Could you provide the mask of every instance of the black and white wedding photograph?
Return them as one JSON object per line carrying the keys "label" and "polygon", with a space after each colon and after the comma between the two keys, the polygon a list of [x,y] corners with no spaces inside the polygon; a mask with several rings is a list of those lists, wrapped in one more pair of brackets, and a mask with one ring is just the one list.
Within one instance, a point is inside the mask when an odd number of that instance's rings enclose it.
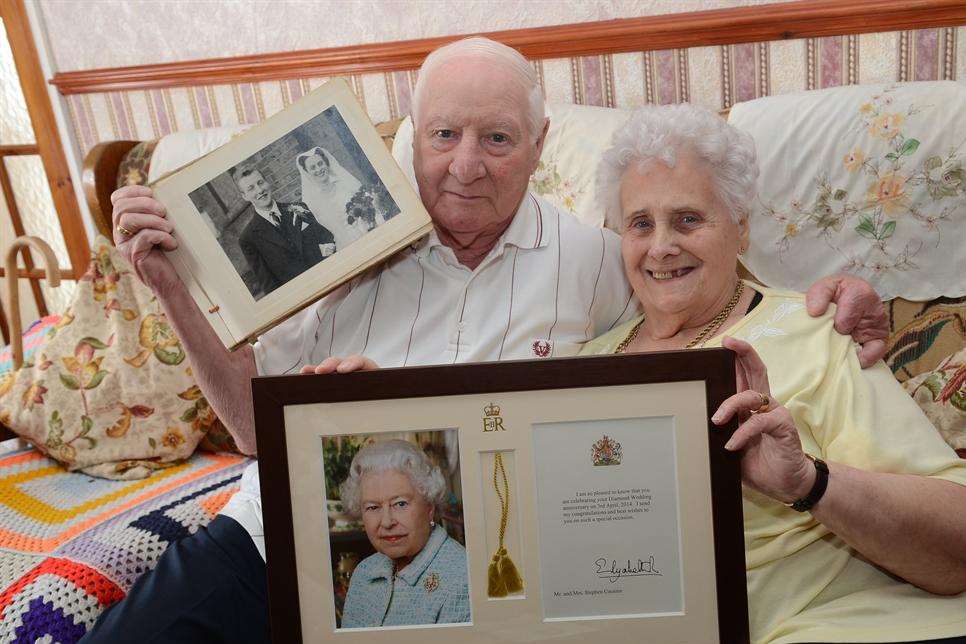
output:
{"label": "black and white wedding photograph", "polygon": [[150,184],[178,231],[177,246],[168,254],[196,303],[226,348],[237,348],[424,236],[433,225],[414,187],[397,164],[348,83],[336,77],[281,111]]}
{"label": "black and white wedding photograph", "polygon": [[325,259],[344,249],[401,211],[346,124],[337,107],[333,105],[190,193],[188,197],[206,221],[255,301],[267,295]]}

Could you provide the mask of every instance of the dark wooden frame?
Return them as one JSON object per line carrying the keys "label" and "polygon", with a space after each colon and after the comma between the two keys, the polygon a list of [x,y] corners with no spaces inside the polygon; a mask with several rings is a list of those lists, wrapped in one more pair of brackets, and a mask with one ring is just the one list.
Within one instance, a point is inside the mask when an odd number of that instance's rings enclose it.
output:
{"label": "dark wooden frame", "polygon": [[273,642],[302,642],[292,507],[289,486],[284,408],[289,405],[563,389],[690,381],[704,381],[709,418],[707,427],[711,476],[719,635],[722,644],[743,644],[749,642],[740,469],[740,456],[723,448],[736,426],[736,421],[723,428],[711,424],[710,416],[724,400],[735,392],[734,353],[721,348],[644,354],[555,359],[540,361],[513,361],[444,366],[398,368],[338,375],[258,377],[252,381],[268,567],[269,605]]}

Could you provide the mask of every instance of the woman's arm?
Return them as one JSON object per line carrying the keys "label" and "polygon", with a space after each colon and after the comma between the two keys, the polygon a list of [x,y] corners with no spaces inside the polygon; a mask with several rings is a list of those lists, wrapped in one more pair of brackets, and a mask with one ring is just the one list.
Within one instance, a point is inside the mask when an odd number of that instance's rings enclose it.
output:
{"label": "woman's arm", "polygon": [[[828,463],[830,471],[827,491],[811,511],[812,516],[875,564],[928,591],[940,594],[957,594],[966,590],[966,487],[952,482],[913,474],[895,474],[866,471],[833,460]],[[759,410],[762,393],[770,396],[765,366],[749,344],[733,339],[725,339],[724,346],[735,351],[739,393],[725,401],[713,417],[715,424],[723,424],[736,414],[741,424],[726,446],[729,450],[742,450],[742,476],[745,484],[782,503],[790,503],[805,496],[811,490],[816,475],[814,465],[805,456],[794,420],[786,408],[773,402],[765,409]],[[868,431],[887,434],[887,428],[878,427]],[[911,431],[912,427],[898,427],[898,431]],[[893,418],[887,421],[904,423],[903,419]]]}
{"label": "woman's arm", "polygon": [[813,516],[846,542],[878,565],[927,591],[939,594],[957,594],[966,590],[966,487],[947,481],[920,476],[870,472],[833,462],[829,464],[829,486],[824,496],[811,510]]}

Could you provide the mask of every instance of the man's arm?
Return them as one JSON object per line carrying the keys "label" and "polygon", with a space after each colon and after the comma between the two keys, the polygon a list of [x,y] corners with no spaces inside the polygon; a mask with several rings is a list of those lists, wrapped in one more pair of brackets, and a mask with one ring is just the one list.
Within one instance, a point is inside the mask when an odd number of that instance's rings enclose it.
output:
{"label": "man's arm", "polygon": [[[129,261],[140,279],[153,291],[186,351],[193,373],[203,393],[244,454],[256,454],[253,411],[250,380],[257,373],[252,349],[247,345],[231,353],[222,344],[162,250],[174,250],[178,246],[173,234],[173,226],[167,219],[163,206],[153,198],[151,190],[142,186],[131,186],[117,190],[112,196],[115,245]],[[134,234],[127,236],[118,231],[119,225]]]}
{"label": "man's arm", "polygon": [[888,321],[885,309],[878,295],[868,282],[852,275],[840,274],[821,279],[812,285],[806,295],[807,312],[812,316],[816,317],[824,314],[830,302],[834,302],[837,306],[834,321],[836,330],[842,334],[850,334],[856,342],[862,345],[858,355],[861,366],[867,368],[884,357],[889,330]]}

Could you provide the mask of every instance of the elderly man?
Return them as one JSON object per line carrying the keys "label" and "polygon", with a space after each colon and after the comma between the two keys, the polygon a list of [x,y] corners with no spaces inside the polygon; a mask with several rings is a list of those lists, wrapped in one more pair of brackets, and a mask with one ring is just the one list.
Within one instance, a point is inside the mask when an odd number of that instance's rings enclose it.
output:
{"label": "elderly man", "polygon": [[[433,220],[434,230],[427,239],[387,261],[261,337],[256,345],[226,353],[160,249],[171,250],[177,246],[163,208],[146,188],[127,188],[114,193],[115,225],[134,234],[115,236],[142,279],[154,290],[183,341],[202,389],[245,453],[256,452],[249,378],[258,374],[345,372],[363,368],[571,355],[587,340],[636,314],[637,305],[623,276],[617,235],[590,228],[527,191],[528,179],[538,163],[548,125],[534,68],[516,51],[487,39],[471,38],[444,47],[430,54],[422,67],[414,98],[414,165],[420,195]],[[154,571],[141,578],[124,602],[106,612],[86,642],[140,642],[149,632],[154,641],[263,641],[268,638],[263,539],[257,469],[250,467],[241,489],[208,528],[170,547]],[[872,290],[860,280],[837,278],[816,285],[811,303],[817,313],[836,298],[843,327],[855,327],[868,361],[881,357],[884,314]]]}

